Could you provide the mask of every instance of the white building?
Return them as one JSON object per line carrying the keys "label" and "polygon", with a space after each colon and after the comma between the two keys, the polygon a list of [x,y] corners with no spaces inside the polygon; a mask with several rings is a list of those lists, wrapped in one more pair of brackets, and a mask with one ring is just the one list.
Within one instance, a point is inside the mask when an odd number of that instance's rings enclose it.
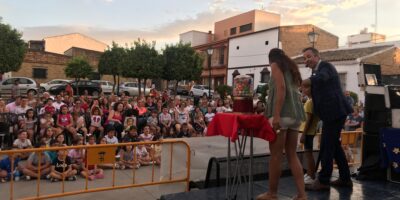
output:
{"label": "white building", "polygon": [[[343,90],[350,91],[357,93],[360,101],[364,102],[364,93],[363,88],[359,88],[358,73],[360,70],[360,66],[364,64],[374,64],[381,65],[382,77],[382,84],[399,84],[400,66],[400,58],[397,58],[400,53],[400,49],[395,45],[375,45],[373,46],[358,48],[352,48],[340,49],[321,51],[320,54],[322,60],[332,63],[336,68],[339,74]],[[301,55],[294,58],[295,62],[299,64],[299,68],[302,73],[303,78],[309,77],[310,71],[307,76],[305,72],[310,70],[304,66],[302,56]]]}

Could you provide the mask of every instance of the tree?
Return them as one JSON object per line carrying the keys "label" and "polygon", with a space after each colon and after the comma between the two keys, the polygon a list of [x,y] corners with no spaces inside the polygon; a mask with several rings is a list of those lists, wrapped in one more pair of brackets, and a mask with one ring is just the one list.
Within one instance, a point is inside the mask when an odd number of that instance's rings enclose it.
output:
{"label": "tree", "polygon": [[162,67],[162,58],[159,54],[155,48],[155,42],[149,43],[144,40],[139,39],[134,42],[134,46],[127,50],[128,54],[128,60],[127,64],[124,68],[123,72],[124,76],[138,79],[139,97],[141,94],[141,81],[144,80],[144,88],[143,92],[145,93],[146,85],[146,81],[149,79],[155,79],[161,77]]}
{"label": "tree", "polygon": [[10,25],[1,23],[3,22],[0,16],[0,73],[3,74],[12,71],[18,71],[20,68],[24,58],[26,51],[26,44],[21,38],[22,34],[15,29],[13,29]]}
{"label": "tree", "polygon": [[167,45],[163,53],[164,57],[164,61],[162,77],[167,81],[176,80],[175,91],[177,90],[178,82],[183,80],[187,80],[192,81],[200,79],[201,73],[203,68],[202,65],[204,59],[205,58],[198,53],[188,44],[179,43],[175,45]]}
{"label": "tree", "polygon": [[74,57],[68,62],[67,66],[64,70],[67,77],[74,78],[75,80],[76,87],[77,91],[77,95],[79,95],[79,91],[77,85],[81,79],[87,78],[93,71],[93,69],[89,64],[85,58],[81,57]]}
{"label": "tree", "polygon": [[[114,42],[113,41],[111,49],[106,50],[102,55],[100,58],[98,66],[98,70],[101,75],[112,75],[114,83],[113,87],[113,91],[115,91],[115,85],[117,84],[118,85],[117,94],[119,91],[119,79],[123,68],[126,63],[127,54],[126,50],[122,47],[119,46]],[[118,77],[118,81],[116,81],[117,76]]]}

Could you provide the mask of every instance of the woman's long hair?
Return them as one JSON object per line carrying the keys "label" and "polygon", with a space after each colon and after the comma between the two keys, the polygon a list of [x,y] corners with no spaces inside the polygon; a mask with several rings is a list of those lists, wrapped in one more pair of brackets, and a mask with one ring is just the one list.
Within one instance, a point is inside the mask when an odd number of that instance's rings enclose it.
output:
{"label": "woman's long hair", "polygon": [[293,80],[296,85],[300,86],[302,81],[301,75],[299,71],[299,69],[296,63],[285,54],[283,50],[277,48],[273,48],[269,53],[269,63],[276,63],[283,74],[284,72],[289,70],[290,74],[291,73]]}

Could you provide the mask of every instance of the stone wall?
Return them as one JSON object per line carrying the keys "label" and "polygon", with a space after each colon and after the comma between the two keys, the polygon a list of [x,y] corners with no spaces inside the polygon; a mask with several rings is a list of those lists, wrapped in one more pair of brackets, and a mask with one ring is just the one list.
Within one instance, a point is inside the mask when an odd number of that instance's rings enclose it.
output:
{"label": "stone wall", "polygon": [[293,26],[284,26],[280,27],[279,36],[279,41],[281,42],[282,48],[286,53],[290,57],[302,54],[301,53],[304,48],[312,46],[308,38],[308,33],[313,31],[314,27],[314,32],[319,34],[318,40],[315,44],[315,48],[321,50],[330,49],[334,49],[338,48],[338,37],[324,30],[312,25],[295,25]]}
{"label": "stone wall", "polygon": [[398,48],[394,48],[375,55],[362,60],[362,62],[367,63],[373,64],[377,64],[381,65],[382,76],[383,75],[400,75],[400,49]]}

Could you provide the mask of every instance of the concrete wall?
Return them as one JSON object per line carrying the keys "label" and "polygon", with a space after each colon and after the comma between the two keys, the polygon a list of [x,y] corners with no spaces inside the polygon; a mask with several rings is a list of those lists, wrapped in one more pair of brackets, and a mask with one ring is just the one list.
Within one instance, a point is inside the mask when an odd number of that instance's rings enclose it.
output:
{"label": "concrete wall", "polygon": [[267,29],[280,26],[280,15],[278,14],[268,12],[257,10],[255,10],[255,20],[254,31],[258,31]]}
{"label": "concrete wall", "polygon": [[224,39],[230,36],[230,29],[234,27],[236,27],[236,34],[234,35],[240,35],[239,26],[251,23],[253,24],[253,30],[245,32],[246,33],[252,32],[254,30],[255,18],[255,11],[253,10],[251,11],[234,16],[217,22],[215,22],[214,27],[215,40],[217,41],[223,39]]}
{"label": "concrete wall", "polygon": [[192,47],[194,46],[203,45],[201,44],[206,44],[208,41],[209,34],[205,32],[195,31],[188,31],[190,32],[183,33],[179,35],[181,43],[190,43]]}
{"label": "concrete wall", "polygon": [[[255,88],[257,84],[258,85],[261,79],[260,73],[264,67],[269,65],[268,58],[268,52],[273,48],[278,47],[278,33],[279,29],[273,29],[266,31],[252,34],[241,37],[230,39],[229,44],[229,50],[227,80],[227,85],[232,85],[232,73],[236,70],[238,70],[240,74],[254,74],[254,78]],[[268,41],[268,45],[266,45],[266,41]]]}
{"label": "concrete wall", "polygon": [[64,35],[57,36],[44,38],[45,42],[45,51],[50,52],[61,54],[64,54],[65,51],[72,47],[78,47],[102,52],[107,48],[106,44],[86,36],[76,33]]}

